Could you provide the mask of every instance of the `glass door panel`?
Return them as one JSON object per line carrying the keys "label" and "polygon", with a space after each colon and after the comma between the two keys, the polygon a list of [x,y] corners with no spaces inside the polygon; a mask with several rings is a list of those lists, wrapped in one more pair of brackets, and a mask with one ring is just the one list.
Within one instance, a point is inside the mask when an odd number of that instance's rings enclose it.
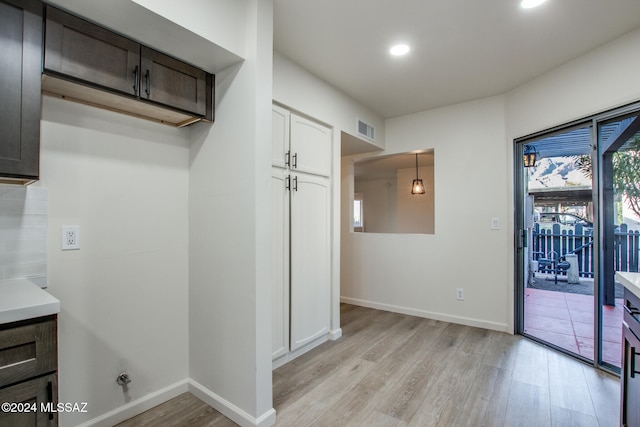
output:
{"label": "glass door panel", "polygon": [[524,241],[520,250],[521,262],[521,300],[520,333],[564,351],[590,360],[594,359],[594,273],[595,269],[594,218],[591,154],[592,129],[591,122],[581,124],[520,142],[519,151],[523,157],[528,153],[535,153],[535,164],[529,164],[526,168],[522,160],[520,181],[522,189],[519,202],[523,208],[521,237]]}
{"label": "glass door panel", "polygon": [[619,371],[622,351],[621,332],[623,305],[623,290],[621,285],[615,281],[615,271],[638,271],[640,220],[640,119],[637,112],[598,123],[598,159],[600,219],[599,223],[602,249],[600,262],[598,310],[601,320],[596,331],[598,339],[598,363],[611,369]]}

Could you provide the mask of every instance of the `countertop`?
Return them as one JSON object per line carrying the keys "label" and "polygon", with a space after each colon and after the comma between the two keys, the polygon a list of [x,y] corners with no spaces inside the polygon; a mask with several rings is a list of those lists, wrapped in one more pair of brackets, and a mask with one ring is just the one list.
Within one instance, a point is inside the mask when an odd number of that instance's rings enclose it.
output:
{"label": "countertop", "polygon": [[38,286],[26,279],[12,279],[10,280],[0,280],[0,324],[2,324],[60,313],[60,301]]}
{"label": "countertop", "polygon": [[616,280],[621,283],[624,287],[640,298],[640,273],[630,272],[616,272]]}

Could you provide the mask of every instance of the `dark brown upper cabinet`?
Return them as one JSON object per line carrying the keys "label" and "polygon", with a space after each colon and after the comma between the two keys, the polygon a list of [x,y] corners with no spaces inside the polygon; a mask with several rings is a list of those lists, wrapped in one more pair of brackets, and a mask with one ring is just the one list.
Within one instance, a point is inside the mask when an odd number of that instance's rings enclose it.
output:
{"label": "dark brown upper cabinet", "polygon": [[187,111],[191,111],[204,116],[207,112],[207,100],[205,96],[207,88],[207,73],[197,68],[146,47],[142,46],[141,50],[142,90],[141,96],[152,101],[167,105],[171,105]]}
{"label": "dark brown upper cabinet", "polygon": [[39,178],[39,159],[41,103],[42,35],[42,3],[36,0],[0,0],[0,182],[9,183],[29,183]]}
{"label": "dark brown upper cabinet", "polygon": [[72,78],[87,82],[97,86],[131,95],[137,95],[137,73],[140,63],[140,44],[100,27],[51,7],[47,7],[45,69]]}
{"label": "dark brown upper cabinet", "polygon": [[43,92],[92,105],[149,119],[176,126],[183,126],[201,120],[213,121],[213,76],[205,71],[147,47],[102,27],[47,5],[43,86]]}

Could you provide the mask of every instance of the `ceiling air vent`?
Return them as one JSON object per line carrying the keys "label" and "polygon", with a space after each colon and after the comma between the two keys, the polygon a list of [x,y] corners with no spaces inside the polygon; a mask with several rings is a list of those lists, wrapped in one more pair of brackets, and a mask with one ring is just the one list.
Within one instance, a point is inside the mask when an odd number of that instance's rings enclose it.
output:
{"label": "ceiling air vent", "polygon": [[357,121],[357,131],[360,136],[363,136],[371,140],[375,140],[375,131],[374,127],[366,123],[359,119]]}

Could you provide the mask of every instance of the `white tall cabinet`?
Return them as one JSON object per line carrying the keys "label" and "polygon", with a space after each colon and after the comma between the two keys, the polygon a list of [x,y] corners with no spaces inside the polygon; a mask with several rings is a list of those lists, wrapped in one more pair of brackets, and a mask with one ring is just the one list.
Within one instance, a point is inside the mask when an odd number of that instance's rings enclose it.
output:
{"label": "white tall cabinet", "polygon": [[272,181],[272,228],[273,234],[272,267],[272,348],[274,360],[290,355],[327,337],[330,327],[330,256],[331,152],[332,135],[329,128],[274,104],[273,111]]}

